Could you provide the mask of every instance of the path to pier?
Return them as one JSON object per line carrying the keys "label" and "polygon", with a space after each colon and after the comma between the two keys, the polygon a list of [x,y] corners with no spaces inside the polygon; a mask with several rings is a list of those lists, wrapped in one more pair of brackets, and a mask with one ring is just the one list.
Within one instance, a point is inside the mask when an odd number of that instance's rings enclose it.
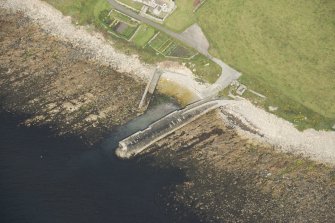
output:
{"label": "path to pier", "polygon": [[151,98],[155,90],[161,75],[162,75],[162,71],[158,69],[156,69],[148,83],[141,100],[139,105],[139,109],[142,110],[146,110],[149,105]]}

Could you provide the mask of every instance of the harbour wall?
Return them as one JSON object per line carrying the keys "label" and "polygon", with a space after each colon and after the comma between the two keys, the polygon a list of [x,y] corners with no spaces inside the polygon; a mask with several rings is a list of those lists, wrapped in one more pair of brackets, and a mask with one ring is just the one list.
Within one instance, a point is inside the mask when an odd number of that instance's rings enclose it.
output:
{"label": "harbour wall", "polygon": [[175,111],[171,113],[159,120],[153,123],[147,128],[132,135],[126,138],[119,142],[119,146],[116,151],[116,155],[120,158],[124,159],[128,159],[140,153],[156,142],[170,134],[186,125],[207,113],[225,104],[225,100],[212,100],[208,99],[206,100],[202,100],[189,105],[183,109]]}

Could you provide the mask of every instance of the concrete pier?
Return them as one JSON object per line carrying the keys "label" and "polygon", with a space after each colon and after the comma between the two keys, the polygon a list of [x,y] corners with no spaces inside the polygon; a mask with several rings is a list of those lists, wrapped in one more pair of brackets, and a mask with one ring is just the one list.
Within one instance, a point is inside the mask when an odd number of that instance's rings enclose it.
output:
{"label": "concrete pier", "polygon": [[139,109],[143,111],[146,110],[150,103],[151,99],[152,96],[155,90],[161,75],[162,75],[163,72],[161,70],[157,69],[156,69],[148,83],[145,90],[139,105]]}
{"label": "concrete pier", "polygon": [[181,110],[173,112],[152,124],[147,128],[132,135],[126,138],[119,142],[119,146],[116,151],[116,155],[121,158],[126,159],[130,158],[136,155],[144,150],[154,143],[186,125],[207,113],[225,104],[223,100],[203,100],[192,104]]}

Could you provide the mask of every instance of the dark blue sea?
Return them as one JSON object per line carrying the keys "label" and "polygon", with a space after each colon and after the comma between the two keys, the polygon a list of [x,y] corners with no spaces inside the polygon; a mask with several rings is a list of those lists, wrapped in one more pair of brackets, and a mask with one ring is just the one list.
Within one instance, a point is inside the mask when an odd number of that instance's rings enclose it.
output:
{"label": "dark blue sea", "polygon": [[[0,223],[84,223],[113,223],[132,223],[141,222],[145,223],[184,222],[197,222],[198,220],[190,214],[186,214],[186,217],[181,218],[172,211],[167,211],[161,199],[165,192],[164,188],[170,188],[184,180],[184,175],[180,170],[172,169],[161,169],[150,167],[147,163],[136,160],[125,161],[117,159],[114,154],[118,140],[145,126],[149,122],[165,114],[153,110],[147,116],[136,119],[115,131],[110,133],[101,144],[93,146],[86,145],[77,137],[58,137],[47,127],[26,127],[19,124],[25,117],[4,112],[0,112]],[[175,109],[172,105],[164,110]]]}

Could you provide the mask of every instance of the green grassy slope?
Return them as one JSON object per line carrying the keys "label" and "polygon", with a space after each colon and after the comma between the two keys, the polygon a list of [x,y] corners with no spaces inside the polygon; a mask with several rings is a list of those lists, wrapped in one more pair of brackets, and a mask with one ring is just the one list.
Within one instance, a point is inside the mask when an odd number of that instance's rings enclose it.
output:
{"label": "green grassy slope", "polygon": [[80,24],[98,24],[98,18],[101,11],[105,9],[110,9],[111,7],[109,3],[105,0],[44,0],[67,15],[74,17]]}
{"label": "green grassy slope", "polygon": [[287,97],[328,118],[335,119],[335,12],[335,0],[279,0],[275,1],[263,0],[225,0],[219,1],[209,0],[197,13],[198,21],[209,39],[212,47],[211,52],[243,73],[242,81],[248,83],[250,87],[257,86],[255,90],[265,94],[272,89],[276,92]]}

